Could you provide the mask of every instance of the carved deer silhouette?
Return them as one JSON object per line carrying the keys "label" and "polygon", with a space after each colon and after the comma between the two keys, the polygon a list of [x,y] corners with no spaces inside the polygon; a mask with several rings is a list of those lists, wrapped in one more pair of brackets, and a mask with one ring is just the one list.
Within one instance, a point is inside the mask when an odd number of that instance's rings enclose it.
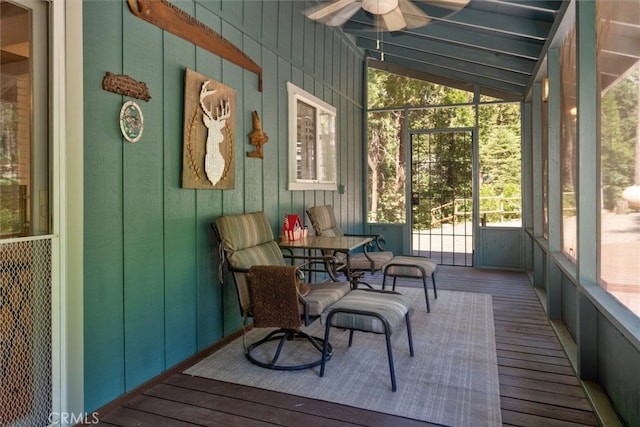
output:
{"label": "carved deer silhouette", "polygon": [[212,82],[209,80],[202,83],[200,95],[200,105],[203,112],[203,122],[208,130],[206,145],[205,164],[205,170],[208,180],[214,185],[219,182],[223,175],[225,168],[225,160],[220,150],[220,145],[224,140],[224,136],[222,132],[228,118],[231,116],[231,111],[229,99],[224,100],[220,100],[220,105],[216,107],[214,116],[211,106],[208,108],[204,101],[208,97],[216,93],[216,89],[207,90],[207,85]]}

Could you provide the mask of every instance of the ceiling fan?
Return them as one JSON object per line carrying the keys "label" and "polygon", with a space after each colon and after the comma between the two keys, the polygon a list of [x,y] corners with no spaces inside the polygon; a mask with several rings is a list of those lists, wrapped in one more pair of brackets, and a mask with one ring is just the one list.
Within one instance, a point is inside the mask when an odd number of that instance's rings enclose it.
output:
{"label": "ceiling fan", "polygon": [[[339,26],[345,23],[362,8],[374,16],[376,29],[386,31],[396,31],[424,26],[432,20],[428,14],[411,0],[335,0],[328,2],[324,2],[317,6],[308,9],[304,12],[307,17],[329,26]],[[423,3],[440,7],[454,12],[465,7],[469,0],[416,0]]]}

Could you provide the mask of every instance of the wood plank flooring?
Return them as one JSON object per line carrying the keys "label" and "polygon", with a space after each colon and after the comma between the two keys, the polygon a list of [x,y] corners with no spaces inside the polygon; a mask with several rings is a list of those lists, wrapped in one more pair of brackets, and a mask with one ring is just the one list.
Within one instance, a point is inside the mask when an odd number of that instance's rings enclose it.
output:
{"label": "wood plank flooring", "polygon": [[[598,422],[529,282],[523,273],[441,266],[435,279],[438,289],[492,294],[495,326],[503,426],[597,426]],[[268,425],[297,426],[431,426],[432,424],[336,404],[176,373],[146,387],[114,405],[108,405],[109,412],[100,411],[100,426],[264,426]],[[369,283],[381,283],[378,275],[366,278]]]}

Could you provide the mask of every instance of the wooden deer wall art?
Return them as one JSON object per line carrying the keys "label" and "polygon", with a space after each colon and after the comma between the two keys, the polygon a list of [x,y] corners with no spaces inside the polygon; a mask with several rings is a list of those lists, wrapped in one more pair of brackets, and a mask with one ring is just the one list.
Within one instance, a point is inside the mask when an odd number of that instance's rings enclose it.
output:
{"label": "wooden deer wall art", "polygon": [[232,189],[235,185],[235,133],[236,107],[236,90],[187,68],[185,78],[185,97],[184,118],[182,188],[213,189]]}

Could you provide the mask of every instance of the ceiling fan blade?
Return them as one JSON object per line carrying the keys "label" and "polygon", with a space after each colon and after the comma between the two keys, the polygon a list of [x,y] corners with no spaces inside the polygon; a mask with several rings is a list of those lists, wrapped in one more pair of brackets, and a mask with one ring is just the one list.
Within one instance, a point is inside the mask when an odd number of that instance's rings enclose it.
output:
{"label": "ceiling fan blade", "polygon": [[432,19],[421,9],[415,5],[412,1],[408,0],[399,0],[399,6],[406,22],[406,28],[417,28],[428,24]]}
{"label": "ceiling fan blade", "polygon": [[425,3],[449,9],[458,10],[464,8],[469,2],[469,0],[419,0]]}
{"label": "ceiling fan blade", "polygon": [[403,29],[407,27],[407,23],[400,8],[401,7],[397,7],[389,12],[385,14],[379,15],[380,20],[383,28],[384,28],[388,31],[398,31]]}
{"label": "ceiling fan blade", "polygon": [[310,8],[304,11],[304,15],[313,20],[317,20],[330,19],[331,15],[340,12],[341,10],[350,6],[353,8],[354,4],[358,6],[353,13],[360,8],[360,4],[355,0],[336,0],[336,1],[321,4],[315,7]]}
{"label": "ceiling fan blade", "polygon": [[325,18],[318,21],[328,26],[339,26],[343,24],[349,20],[354,14],[360,10],[360,2],[355,2],[345,7],[336,13],[331,15]]}

